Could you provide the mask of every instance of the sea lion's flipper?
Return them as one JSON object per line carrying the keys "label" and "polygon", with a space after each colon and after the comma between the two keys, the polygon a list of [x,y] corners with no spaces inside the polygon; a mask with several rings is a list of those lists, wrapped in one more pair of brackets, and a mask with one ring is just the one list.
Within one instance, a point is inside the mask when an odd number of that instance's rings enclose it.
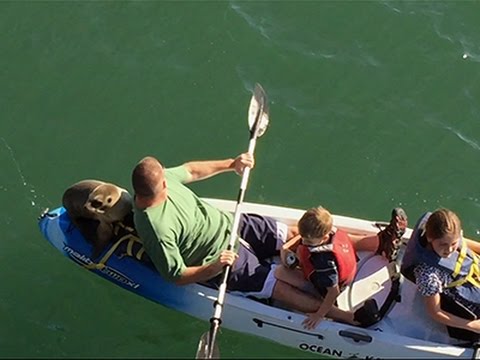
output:
{"label": "sea lion's flipper", "polygon": [[100,255],[109,243],[113,236],[113,225],[108,223],[100,222],[96,230],[96,240],[93,244],[93,250],[91,256],[92,259],[95,259],[100,256]]}

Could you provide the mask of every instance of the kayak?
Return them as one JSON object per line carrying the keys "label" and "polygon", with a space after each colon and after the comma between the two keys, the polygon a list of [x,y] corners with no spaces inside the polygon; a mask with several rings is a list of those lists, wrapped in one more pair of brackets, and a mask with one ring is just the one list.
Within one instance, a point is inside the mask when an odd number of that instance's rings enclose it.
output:
{"label": "kayak", "polygon": [[[305,315],[274,303],[269,303],[227,292],[222,319],[222,326],[232,330],[260,337],[310,353],[339,358],[363,358],[367,359],[388,358],[476,358],[476,351],[465,342],[449,336],[445,327],[428,318],[421,298],[417,293],[415,285],[400,274],[398,269],[405,246],[411,234],[411,229],[406,229],[397,263],[390,263],[381,256],[366,252],[360,252],[357,273],[352,284],[341,293],[337,302],[339,307],[346,310],[357,310],[368,298],[374,298],[385,315],[382,320],[366,329],[325,319],[313,330],[306,330],[302,325]],[[50,211],[46,210],[39,218],[39,227],[44,237],[61,253],[80,266],[126,289],[162,305],[204,320],[211,319],[213,306],[219,291],[200,284],[178,286],[163,279],[153,266],[130,256],[120,256],[113,251],[103,266],[98,266],[90,257],[92,247],[72,224],[64,208],[60,207]],[[243,203],[240,211],[270,216],[288,224],[295,224],[303,214],[304,210],[263,204]],[[377,233],[381,225],[377,222],[337,215],[333,215],[335,226],[351,233],[367,235]],[[235,212],[236,201],[204,198],[204,200],[225,211]]]}

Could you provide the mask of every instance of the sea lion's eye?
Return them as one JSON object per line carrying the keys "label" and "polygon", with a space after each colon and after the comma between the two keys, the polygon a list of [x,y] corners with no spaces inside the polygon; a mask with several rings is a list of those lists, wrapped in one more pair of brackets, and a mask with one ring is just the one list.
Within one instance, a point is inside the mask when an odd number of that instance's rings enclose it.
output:
{"label": "sea lion's eye", "polygon": [[108,203],[111,203],[112,202],[112,198],[110,197],[108,197],[107,200]]}

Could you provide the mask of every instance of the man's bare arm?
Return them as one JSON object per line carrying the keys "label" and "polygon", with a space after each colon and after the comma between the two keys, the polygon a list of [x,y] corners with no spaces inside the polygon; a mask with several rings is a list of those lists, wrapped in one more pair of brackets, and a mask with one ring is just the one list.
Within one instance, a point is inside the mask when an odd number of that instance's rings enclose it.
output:
{"label": "man's bare arm", "polygon": [[221,273],[225,265],[232,265],[238,256],[234,251],[224,250],[222,252],[217,260],[209,264],[199,266],[195,266],[187,267],[182,273],[180,277],[175,280],[176,285],[184,285],[208,280],[212,278]]}
{"label": "man's bare arm", "polygon": [[206,161],[196,161],[188,162],[183,165],[191,175],[191,178],[189,182],[203,180],[221,173],[233,171],[240,175],[241,175],[246,167],[254,167],[254,160],[252,155],[248,153],[244,153],[234,159],[230,158],[230,159]]}

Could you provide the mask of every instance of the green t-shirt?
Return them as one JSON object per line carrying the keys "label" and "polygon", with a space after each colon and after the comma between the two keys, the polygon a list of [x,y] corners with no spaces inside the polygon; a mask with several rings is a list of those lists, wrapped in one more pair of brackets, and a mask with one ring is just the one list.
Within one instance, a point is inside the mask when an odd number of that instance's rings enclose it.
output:
{"label": "green t-shirt", "polygon": [[167,200],[160,205],[141,210],[134,207],[134,220],[137,231],[144,244],[147,253],[162,276],[171,281],[177,279],[188,266],[200,266],[208,263],[217,258],[221,251],[227,248],[231,228],[233,221],[233,216],[229,213],[221,211],[202,200],[183,184],[189,180],[191,176],[184,166],[179,166],[174,168],[166,169],[165,173],[167,190]]}

